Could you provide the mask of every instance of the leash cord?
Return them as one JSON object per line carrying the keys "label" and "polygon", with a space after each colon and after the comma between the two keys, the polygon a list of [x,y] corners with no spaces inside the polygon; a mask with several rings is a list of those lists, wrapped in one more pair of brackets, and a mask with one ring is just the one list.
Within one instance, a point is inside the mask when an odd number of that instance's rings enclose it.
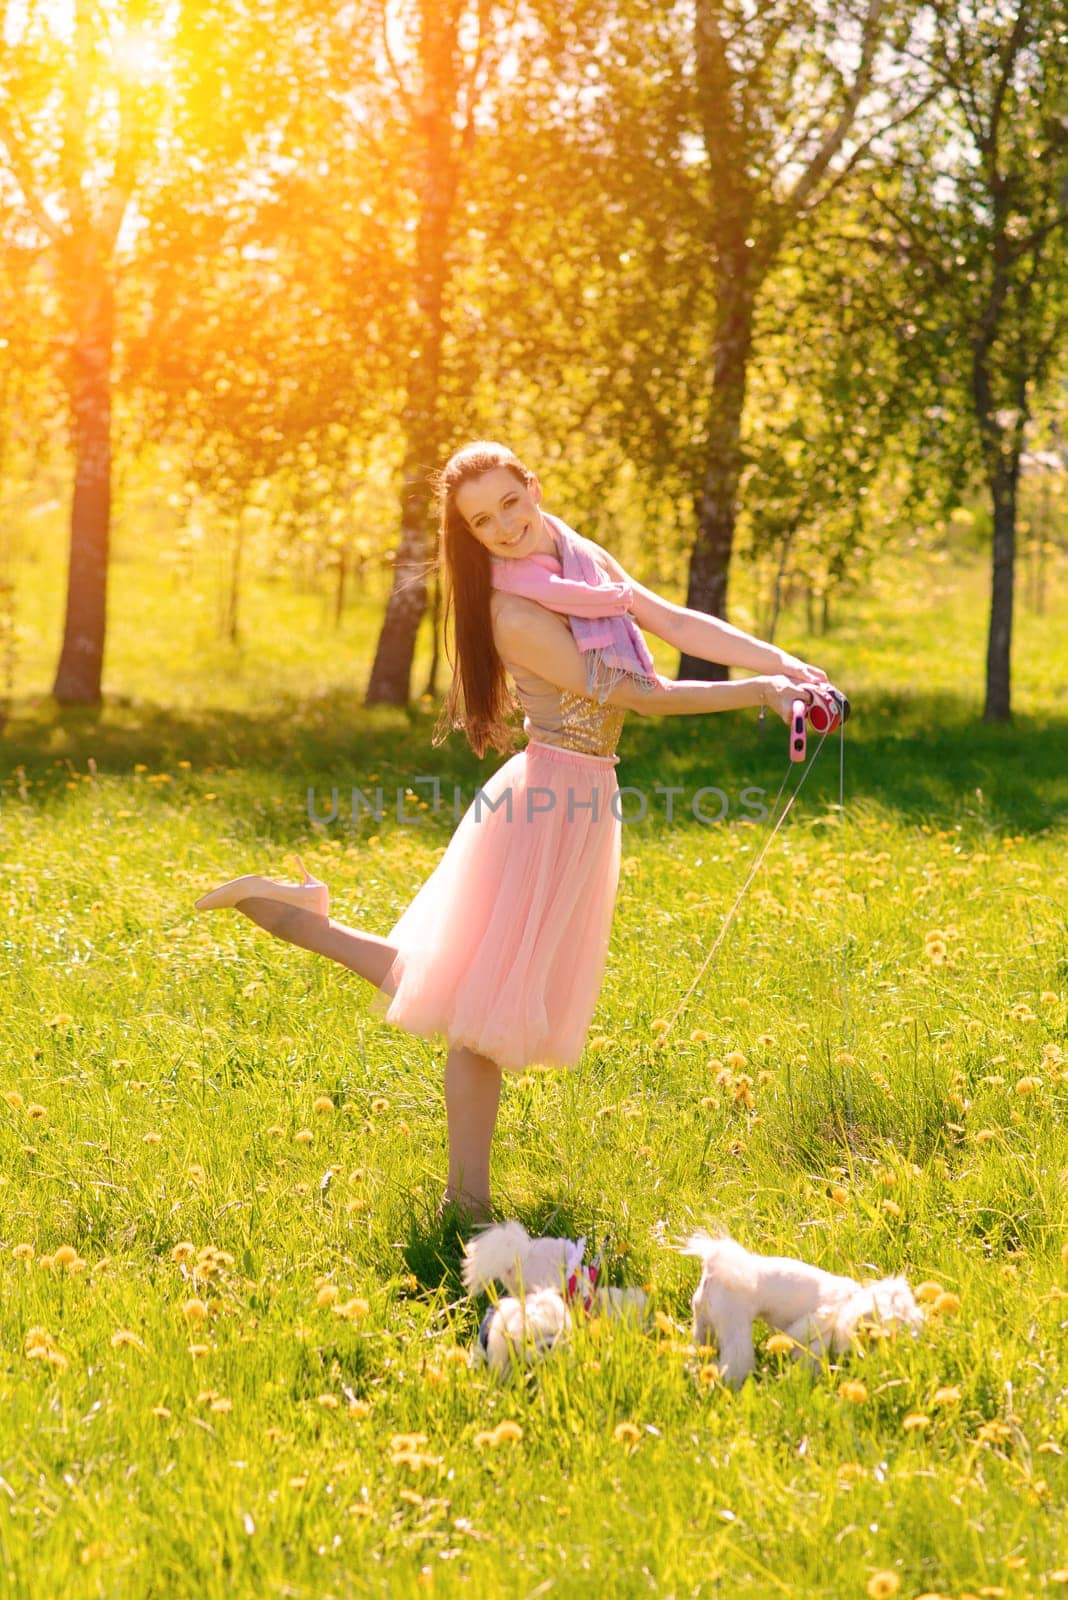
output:
{"label": "leash cord", "polygon": [[[763,845],[724,920],[692,983],[676,1007],[660,1037],[661,1045],[668,1038],[679,1017],[685,1009],[713,960],[748,889],[760,867],[774,839],[789,813],[828,735],[823,731],[781,813],[768,833]],[[840,785],[839,795],[840,813],[844,794],[844,719],[841,724]],[[773,818],[792,770],[788,767],[771,808]],[[844,947],[843,943],[843,986],[844,982]]]}

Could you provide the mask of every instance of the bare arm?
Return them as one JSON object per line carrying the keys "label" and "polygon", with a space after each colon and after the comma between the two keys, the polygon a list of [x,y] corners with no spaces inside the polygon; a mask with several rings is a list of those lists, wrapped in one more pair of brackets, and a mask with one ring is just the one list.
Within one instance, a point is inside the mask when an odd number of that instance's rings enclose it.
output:
{"label": "bare arm", "polygon": [[634,597],[632,615],[640,626],[686,654],[711,662],[769,674],[785,674],[797,683],[820,683],[828,681],[823,671],[713,616],[671,603],[636,582],[603,547],[596,547],[613,579],[630,584]]}
{"label": "bare arm", "polygon": [[[495,642],[504,658],[538,675],[565,692],[588,695],[584,659],[565,620],[531,601],[500,593],[493,595],[492,610]],[[607,695],[605,703],[648,715],[673,715],[710,713],[768,704],[787,720],[796,687],[783,676],[759,676],[732,682],[661,681],[649,691],[641,691],[630,678],[622,681]]]}

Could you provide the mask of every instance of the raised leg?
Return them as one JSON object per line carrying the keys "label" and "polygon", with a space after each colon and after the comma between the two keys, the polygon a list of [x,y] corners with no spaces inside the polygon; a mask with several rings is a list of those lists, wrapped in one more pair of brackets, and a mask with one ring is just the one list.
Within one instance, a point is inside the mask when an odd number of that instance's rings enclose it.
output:
{"label": "raised leg", "polygon": [[397,955],[395,947],[381,937],[349,928],[328,917],[301,907],[260,896],[250,896],[240,900],[236,907],[265,930],[286,941],[327,957],[353,970],[386,993],[393,993],[386,977]]}
{"label": "raised leg", "polygon": [[456,1046],[449,1051],[444,1077],[449,1150],[449,1166],[446,1199],[478,1220],[488,1219],[491,1214],[490,1191],[490,1149],[497,1116],[501,1089],[501,1070],[493,1061],[465,1047]]}

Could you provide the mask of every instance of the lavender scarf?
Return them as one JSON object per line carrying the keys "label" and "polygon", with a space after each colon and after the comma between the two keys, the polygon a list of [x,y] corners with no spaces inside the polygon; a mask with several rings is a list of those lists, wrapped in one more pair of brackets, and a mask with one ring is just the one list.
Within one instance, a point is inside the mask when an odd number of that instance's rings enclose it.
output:
{"label": "lavender scarf", "polygon": [[555,612],[566,613],[578,648],[585,656],[587,687],[590,696],[602,704],[615,686],[628,676],[646,693],[659,682],[653,661],[640,630],[628,613],[634,601],[630,584],[611,580],[597,562],[593,548],[561,520],[543,513],[559,542],[561,557],[538,554],[514,560],[500,558],[492,561],[492,582],[495,589],[529,598]]}

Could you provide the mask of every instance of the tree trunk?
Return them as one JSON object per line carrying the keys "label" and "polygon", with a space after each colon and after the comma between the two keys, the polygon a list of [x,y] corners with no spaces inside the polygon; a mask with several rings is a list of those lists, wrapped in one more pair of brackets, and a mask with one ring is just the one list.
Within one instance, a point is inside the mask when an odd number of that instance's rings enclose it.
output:
{"label": "tree trunk", "polygon": [[[705,469],[701,493],[695,500],[697,531],[691,557],[687,596],[687,606],[726,620],[729,566],[732,552],[738,489],[743,464],[741,429],[752,340],[755,285],[751,250],[741,240],[735,248],[720,253],[717,276],[717,306]],[[683,653],[680,660],[679,678],[709,681],[725,679],[727,668]],[[739,218],[747,228],[749,216]]]}
{"label": "tree trunk", "polygon": [[420,48],[423,92],[421,98],[422,169],[415,251],[414,295],[417,333],[410,357],[408,395],[405,416],[406,446],[403,473],[401,529],[390,595],[367,690],[366,704],[408,704],[416,638],[426,604],[431,522],[430,473],[441,464],[443,430],[439,414],[439,390],[445,326],[444,297],[449,271],[447,252],[461,159],[452,124],[458,101],[458,5],[422,0]]}
{"label": "tree trunk", "polygon": [[105,268],[85,269],[88,281],[72,285],[76,294],[75,337],[69,382],[74,468],[74,485],[70,526],[70,553],[64,639],[52,692],[61,704],[96,704],[100,701],[106,626],[111,480],[111,371],[114,325],[113,289]]}
{"label": "tree trunk", "polygon": [[411,673],[418,630],[425,609],[430,517],[428,474],[432,463],[410,443],[404,469],[401,534],[394,565],[392,588],[379,638],[366,697],[366,704],[406,705],[409,701]]}
{"label": "tree trunk", "polygon": [[995,466],[990,483],[993,502],[993,533],[991,601],[986,670],[986,696],[984,722],[1011,721],[1011,644],[1012,638],[1016,525],[1016,474],[1010,461]]}

